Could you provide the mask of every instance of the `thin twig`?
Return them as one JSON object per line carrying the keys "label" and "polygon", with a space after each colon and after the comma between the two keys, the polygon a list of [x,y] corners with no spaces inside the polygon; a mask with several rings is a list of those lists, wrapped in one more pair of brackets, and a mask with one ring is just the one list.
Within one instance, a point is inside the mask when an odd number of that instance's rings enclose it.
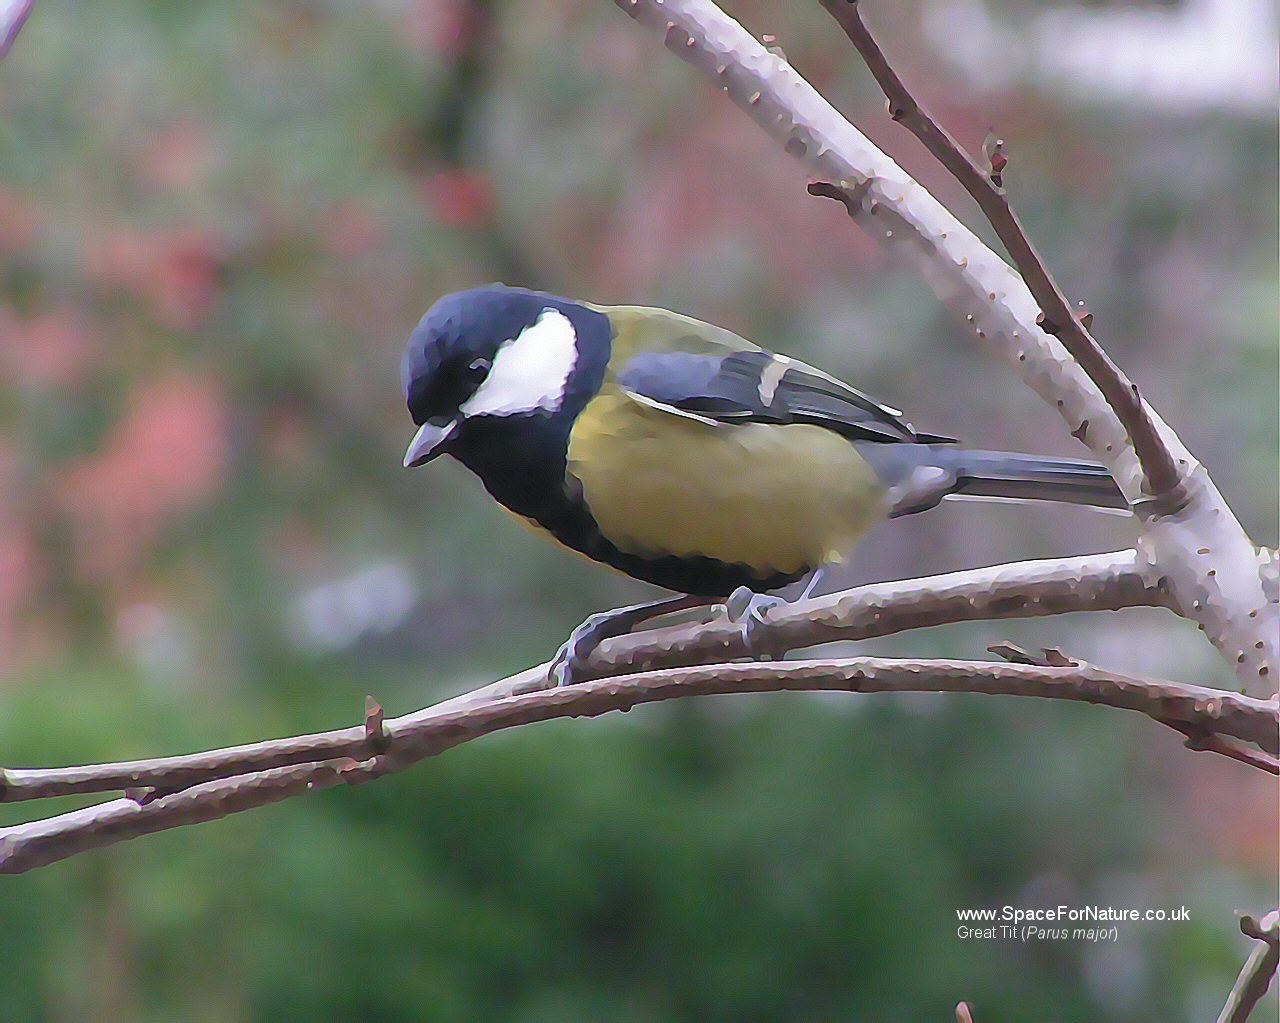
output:
{"label": "thin twig", "polygon": [[1280,777],[1280,761],[1274,756],[1254,749],[1222,736],[1204,732],[1195,725],[1187,722],[1166,721],[1162,722],[1185,736],[1184,743],[1189,750],[1212,752]]}
{"label": "thin twig", "polygon": [[0,60],[8,55],[18,35],[29,16],[33,5],[33,0],[0,0]]}
{"label": "thin twig", "polygon": [[1217,1023],[1245,1023],[1252,1011],[1268,990],[1280,962],[1280,911],[1272,911],[1260,922],[1247,915],[1241,917],[1240,926],[1242,933],[1257,940],[1234,985],[1218,1018]]}
{"label": "thin twig", "polygon": [[176,791],[204,781],[282,766],[346,758],[365,759],[385,749],[385,742],[376,736],[373,741],[364,725],[237,746],[200,753],[104,764],[38,770],[0,769],[0,803],[89,793],[135,790],[138,801],[153,801],[159,793]]}
{"label": "thin twig", "polygon": [[1175,510],[1186,500],[1175,458],[1157,430],[1135,384],[1129,380],[1094,339],[1049,272],[1010,205],[998,170],[984,169],[929,114],[910,93],[863,22],[857,0],[820,0],[855,46],[888,99],[891,117],[906,126],[973,197],[1001,240],[1042,311],[1042,329],[1058,338],[1097,386],[1128,433],[1146,477],[1146,488],[1163,512]]}
{"label": "thin twig", "polygon": [[1209,730],[1258,743],[1274,743],[1278,719],[1275,706],[1249,697],[1170,682],[1134,678],[1086,665],[1067,668],[966,661],[854,658],[844,659],[699,666],[614,677],[479,702],[453,701],[384,723],[391,744],[385,754],[282,767],[206,782],[143,804],[125,799],[39,821],[0,829],[0,872],[20,872],[92,849],[161,830],[209,820],[330,785],[357,783],[402,770],[419,761],[492,732],[556,718],[598,715],[658,701],[692,696],[791,691],[970,693],[1065,699],[1138,711],[1156,719],[1195,721]]}

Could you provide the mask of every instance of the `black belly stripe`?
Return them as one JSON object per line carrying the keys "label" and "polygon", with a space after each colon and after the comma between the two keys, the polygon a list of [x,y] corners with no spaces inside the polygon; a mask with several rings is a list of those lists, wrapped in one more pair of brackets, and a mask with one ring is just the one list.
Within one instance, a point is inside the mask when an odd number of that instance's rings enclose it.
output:
{"label": "black belly stripe", "polygon": [[563,545],[638,579],[678,592],[704,596],[727,596],[743,585],[760,592],[775,589],[802,578],[805,573],[783,573],[703,556],[658,555],[648,556],[622,550],[602,534],[576,481],[566,473],[566,441],[552,416],[526,416],[518,426],[507,418],[468,422],[465,439],[454,447],[453,454],[480,478],[491,496],[509,510],[538,524]]}

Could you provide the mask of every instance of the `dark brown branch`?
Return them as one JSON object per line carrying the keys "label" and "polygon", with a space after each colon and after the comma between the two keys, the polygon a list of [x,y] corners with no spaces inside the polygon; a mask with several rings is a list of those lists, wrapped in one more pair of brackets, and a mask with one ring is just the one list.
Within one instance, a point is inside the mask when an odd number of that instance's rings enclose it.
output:
{"label": "dark brown branch", "polygon": [[[1167,719],[1156,719],[1184,736],[1184,743],[1188,749],[1215,753],[1275,775],[1280,775],[1280,762],[1274,757],[1204,729],[1192,722]],[[1011,663],[1064,667],[1071,667],[1084,663],[1065,655],[1059,648],[1044,648],[1041,654],[1033,653],[1007,641],[987,647],[989,652],[994,653]]]}
{"label": "dark brown branch", "polygon": [[[1004,619],[1162,604],[1167,599],[1162,590],[1146,583],[1138,569],[1136,552],[1132,550],[1073,558],[1022,562],[916,579],[872,584],[773,609],[757,636],[767,649],[785,652],[830,641],[864,639],[929,626],[984,619]],[[80,767],[0,772],[0,803],[72,794],[139,789],[139,799],[155,799],[151,786],[168,791],[232,775],[295,764],[342,758],[364,759],[382,751],[372,729],[369,706],[364,726],[244,745],[204,753]],[[741,628],[733,622],[721,620],[652,630],[608,642],[591,657],[584,678],[731,659],[747,655]],[[451,707],[545,688],[544,665],[451,701]],[[375,734],[387,736],[388,723],[382,721]]]}
{"label": "dark brown branch", "polygon": [[237,746],[200,753],[105,764],[37,770],[0,769],[0,803],[78,794],[134,790],[139,801],[154,801],[156,793],[145,791],[152,787],[172,791],[202,782],[258,770],[344,758],[366,758],[378,752],[371,744],[364,725],[349,728]]}
{"label": "dark brown branch", "polygon": [[1234,985],[1218,1018],[1217,1023],[1245,1023],[1252,1011],[1268,990],[1280,962],[1280,911],[1273,911],[1260,922],[1248,915],[1241,917],[1240,926],[1242,933],[1257,940]]}
{"label": "dark brown branch", "polygon": [[1042,311],[1041,328],[1058,338],[1095,384],[1128,433],[1147,481],[1144,488],[1155,500],[1152,510],[1166,512],[1179,508],[1185,499],[1180,474],[1173,456],[1158,431],[1136,387],[1112,361],[1075,314],[1011,208],[1004,187],[993,178],[993,171],[980,166],[915,100],[861,19],[858,0],[820,0],[855,46],[888,99],[890,115],[909,129],[973,197],[1001,240]]}
{"label": "dark brown branch", "polygon": [[972,693],[1066,699],[1139,711],[1158,720],[1194,721],[1228,736],[1274,745],[1277,719],[1275,705],[1243,696],[1174,683],[1133,678],[1086,665],[1059,667],[960,661],[860,659],[699,666],[608,678],[570,686],[484,700],[456,700],[384,723],[391,745],[385,754],[274,768],[203,783],[141,804],[125,798],[45,820],[0,829],[0,872],[21,872],[92,849],[161,830],[209,820],[335,784],[353,784],[402,770],[418,761],[492,732],[556,718],[589,716],[679,697],[789,691]]}

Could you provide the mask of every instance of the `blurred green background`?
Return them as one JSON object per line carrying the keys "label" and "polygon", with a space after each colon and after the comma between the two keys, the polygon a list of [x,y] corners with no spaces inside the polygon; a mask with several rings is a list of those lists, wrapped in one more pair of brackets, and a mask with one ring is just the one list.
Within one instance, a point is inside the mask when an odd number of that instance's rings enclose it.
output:
{"label": "blurred green background", "polygon": [[[515,527],[455,463],[406,474],[399,461],[411,431],[397,381],[402,342],[441,293],[497,279],[603,302],[666,304],[812,361],[906,409],[917,426],[984,446],[1079,454],[1057,416],[971,343],[914,274],[892,264],[833,204],[806,196],[804,172],[723,98],[605,0],[390,0],[369,4],[40,0],[0,79],[0,763],[37,766],[175,753],[356,722],[368,692],[397,714],[542,660],[585,614],[654,592],[572,558]],[[1213,1019],[1248,948],[1234,916],[1275,904],[1275,787],[1255,771],[1198,753],[1144,719],[1080,706],[973,697],[774,697],[689,701],[598,720],[546,724],[478,741],[396,777],[134,842],[0,882],[0,1014],[7,1020],[948,1020],[958,998],[973,1000],[980,1023],[1039,1019],[1169,1021]],[[1268,0],[1090,4],[931,0],[869,5],[868,16],[909,81],[961,139],[976,148],[993,125],[1009,143],[1008,186],[1035,240],[1114,355],[1210,470],[1256,541],[1276,543],[1277,425],[1275,14]],[[842,583],[1127,546],[1129,522],[1084,511],[962,504],[883,527],[852,557]],[[858,650],[972,657],[997,640],[1056,646],[1114,668],[1231,686],[1231,675],[1192,626],[1160,611],[908,633]],[[971,225],[975,212],[907,135],[818,4],[728,3]],[[964,942],[955,936],[957,908],[1062,904],[1191,909],[1190,923],[1123,926],[1116,944]],[[2,824],[64,807],[0,806]]]}

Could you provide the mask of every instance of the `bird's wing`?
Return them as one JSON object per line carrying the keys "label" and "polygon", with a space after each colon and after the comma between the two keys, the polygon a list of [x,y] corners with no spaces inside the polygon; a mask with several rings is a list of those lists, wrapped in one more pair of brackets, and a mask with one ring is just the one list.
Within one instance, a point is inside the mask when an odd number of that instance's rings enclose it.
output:
{"label": "bird's wing", "polygon": [[687,352],[643,352],[630,357],[616,377],[618,386],[637,402],[665,412],[713,424],[806,424],[824,427],[854,440],[879,442],[944,443],[952,439],[917,433],[899,412],[811,366],[759,349],[750,349],[718,354],[691,354]]}

